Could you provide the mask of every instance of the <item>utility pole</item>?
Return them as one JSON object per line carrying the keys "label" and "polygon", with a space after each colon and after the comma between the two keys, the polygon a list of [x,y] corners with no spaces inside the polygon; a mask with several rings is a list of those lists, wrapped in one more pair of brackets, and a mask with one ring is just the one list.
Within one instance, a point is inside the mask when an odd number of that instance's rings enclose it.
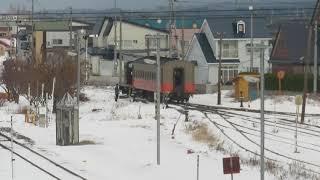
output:
{"label": "utility pole", "polygon": [[251,5],[249,6],[249,10],[251,14],[250,17],[251,21],[250,19],[250,48],[251,46],[250,55],[250,72],[254,71],[253,70],[253,0],[251,0]]}
{"label": "utility pole", "polygon": [[157,41],[157,45],[156,62],[157,65],[156,70],[156,92],[155,113],[157,115],[155,115],[157,122],[157,164],[160,165],[160,102],[161,80],[161,70],[160,65],[161,67],[160,58],[160,40],[166,38],[166,36],[162,35],[161,36],[158,32],[157,35],[146,35],[146,38],[149,42],[149,39],[156,39]]}
{"label": "utility pole", "polygon": [[218,75],[218,92],[217,105],[221,105],[221,82],[222,84],[221,80],[221,76],[222,72],[221,69],[222,53],[222,43],[223,33],[221,32],[217,35],[219,35],[219,40],[220,38],[218,45],[219,43],[219,60]]}
{"label": "utility pole", "polygon": [[175,0],[169,0],[170,10],[170,19],[169,34],[169,57],[171,57],[172,53],[172,33],[174,17],[174,3],[173,1]]}
{"label": "utility pole", "polygon": [[150,39],[146,38],[147,48],[147,56],[150,56]]}
{"label": "utility pole", "polygon": [[[260,104],[261,108],[260,112],[261,130],[261,134],[260,155],[260,163],[261,167],[260,172],[261,177],[260,180],[264,180],[265,165],[264,156],[264,145],[265,147],[264,138],[264,116],[264,91],[265,87],[264,70],[264,49],[263,47],[259,50],[261,50],[261,54],[260,69],[260,84],[261,88],[260,93],[261,91]],[[253,48],[252,49],[253,51]]]}
{"label": "utility pole", "polygon": [[[20,22],[17,18],[16,23],[16,46],[15,57],[17,60],[18,48],[18,41],[19,37],[18,39],[19,28],[19,24]],[[19,18],[19,17],[20,16],[16,17]]]}
{"label": "utility pole", "polygon": [[199,153],[197,156],[197,180],[199,180]]}
{"label": "utility pole", "polygon": [[185,45],[184,30],[184,17],[182,17],[182,27],[183,25],[182,30],[182,44],[181,42],[182,50],[182,60],[186,60],[184,59],[185,57]]}
{"label": "utility pole", "polygon": [[31,38],[31,61],[34,61],[35,60],[34,55],[34,51],[33,53],[34,49],[34,0],[32,0],[32,10],[31,14],[32,12],[31,17],[31,29],[32,33]]}
{"label": "utility pole", "polygon": [[315,96],[317,93],[317,81],[318,71],[317,73],[318,64],[317,60],[318,52],[317,54],[318,48],[317,44],[318,34],[318,23],[316,19],[315,23],[314,32],[315,36],[314,34],[314,65],[313,69],[314,67],[314,73],[313,71],[314,77],[314,81],[313,85],[314,83],[313,90]]}
{"label": "utility pole", "polygon": [[13,164],[14,160],[13,155],[13,122],[12,121],[13,117],[11,115],[11,128],[10,132],[11,138],[11,174],[12,180],[14,179],[14,168]]}
{"label": "utility pole", "polygon": [[72,7],[70,7],[70,15],[69,19],[70,17],[69,24],[70,35],[69,46],[70,50],[72,50],[72,20],[73,22],[72,17]]}
{"label": "utility pole", "polygon": [[161,79],[160,68],[161,63],[160,62],[160,36],[161,35],[157,34],[157,93],[156,91],[157,103],[156,115],[157,125],[157,164],[160,165],[160,89],[161,87],[160,83]]}
{"label": "utility pole", "polygon": [[119,50],[119,54],[120,58],[119,56],[120,61],[119,65],[120,69],[120,77],[119,82],[120,80],[120,85],[122,84],[123,76],[122,68],[123,64],[122,66],[123,62],[122,49],[123,44],[121,43],[123,43],[122,36],[122,20],[121,11],[120,13],[120,42],[119,47],[120,45]]}
{"label": "utility pole", "polygon": [[[114,69],[113,76],[116,76],[117,72],[117,15],[115,15],[114,20],[114,45],[115,43],[114,48]],[[116,12],[117,4],[116,0],[114,2],[115,10]]]}
{"label": "utility pole", "polygon": [[[80,34],[81,33],[77,32],[77,98],[78,112],[79,110],[79,105],[80,89]],[[79,112],[78,115],[79,117]]]}
{"label": "utility pole", "polygon": [[304,59],[304,80],[303,97],[302,109],[301,118],[301,124],[305,123],[304,122],[305,112],[306,105],[306,101],[308,88],[308,74],[309,62],[311,51],[310,53],[311,45],[312,33],[313,29],[311,25],[308,26],[309,30],[308,33],[308,37],[306,53],[306,57]]}
{"label": "utility pole", "polygon": [[85,81],[88,82],[88,41],[89,35],[88,37],[87,31],[85,37],[84,35],[85,39]]}

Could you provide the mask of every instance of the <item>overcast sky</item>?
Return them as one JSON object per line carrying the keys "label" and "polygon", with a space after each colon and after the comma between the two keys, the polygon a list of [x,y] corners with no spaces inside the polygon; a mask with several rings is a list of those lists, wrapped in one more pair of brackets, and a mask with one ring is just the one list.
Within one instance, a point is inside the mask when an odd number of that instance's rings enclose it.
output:
{"label": "overcast sky", "polygon": [[[35,2],[35,9],[37,10],[50,9],[64,9],[71,6],[76,9],[78,8],[97,9],[106,9],[113,8],[114,6],[114,0],[34,0]],[[162,5],[166,5],[168,4],[168,0],[117,0],[118,7],[125,8],[148,8],[157,6]],[[15,5],[19,4],[21,5],[22,4],[28,8],[31,8],[31,4],[32,0],[0,0],[1,2],[0,11],[3,12],[7,10],[10,4],[14,4]],[[191,0],[194,1],[198,1],[196,0]]]}

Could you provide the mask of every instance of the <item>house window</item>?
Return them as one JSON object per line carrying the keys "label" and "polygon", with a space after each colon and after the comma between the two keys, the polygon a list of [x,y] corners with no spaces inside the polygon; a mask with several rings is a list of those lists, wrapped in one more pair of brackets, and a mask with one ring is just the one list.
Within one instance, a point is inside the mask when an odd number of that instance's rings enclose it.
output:
{"label": "house window", "polygon": [[134,41],[130,40],[123,40],[123,47],[129,48],[133,47],[133,43],[132,42]]}
{"label": "house window", "polygon": [[[251,43],[250,43],[246,44],[247,55],[248,54],[252,53],[251,52]],[[260,53],[261,49],[255,48],[254,51],[255,56],[256,55]]]}
{"label": "house window", "polygon": [[157,47],[157,39],[150,39],[150,47],[154,47],[153,48]]}
{"label": "house window", "polygon": [[52,42],[52,44],[57,45],[62,45],[62,41],[63,43],[62,39],[53,39]]}
{"label": "house window", "polygon": [[[222,57],[225,58],[238,58],[238,41],[234,40],[224,40],[226,41],[222,41]],[[220,46],[220,41],[219,44]]]}
{"label": "house window", "polygon": [[133,40],[133,43],[136,44],[138,43],[138,40]]}
{"label": "house window", "polygon": [[227,66],[222,66],[221,71],[222,69],[222,83],[225,84],[231,84],[233,79],[238,75],[238,66],[236,65],[229,65]]}

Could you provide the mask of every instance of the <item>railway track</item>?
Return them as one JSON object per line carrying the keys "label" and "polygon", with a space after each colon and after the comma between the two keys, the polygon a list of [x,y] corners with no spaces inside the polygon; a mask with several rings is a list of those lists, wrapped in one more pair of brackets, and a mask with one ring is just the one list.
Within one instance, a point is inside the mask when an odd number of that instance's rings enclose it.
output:
{"label": "railway track", "polygon": [[[237,114],[232,116],[228,110],[233,111],[242,111],[256,113],[261,111],[247,111],[239,109],[233,108],[223,108],[211,106],[199,105],[190,104],[188,109],[200,111],[200,112],[204,113],[206,118],[210,122],[228,139],[241,149],[245,150],[245,151],[255,155],[259,155],[258,153],[253,151],[238,143],[230,136],[223,129],[229,129],[237,132],[248,141],[256,146],[261,146],[253,140],[248,136],[256,137],[260,137],[260,136],[250,132],[243,130],[244,129],[249,130],[257,132],[261,132],[259,130],[243,126],[232,122],[227,119],[231,117],[235,117],[240,114]],[[319,169],[320,168],[320,164],[313,163],[294,158],[274,151],[266,148],[265,150],[271,154],[280,157],[287,159],[304,164],[314,168]],[[265,133],[271,136],[282,139],[282,140],[275,139],[268,137],[265,138],[275,142],[279,142],[288,144],[293,145],[293,139],[288,138],[275,135],[270,133]],[[305,145],[300,145],[304,142],[300,142],[299,148],[301,148],[319,153],[320,153],[319,145],[311,143],[305,143]],[[219,116],[225,121],[230,125],[228,126],[220,124],[209,118],[207,113],[217,114]],[[307,171],[315,174],[320,175],[320,172],[313,170],[314,169],[302,168]],[[296,114],[290,113],[283,113],[278,113],[278,114],[290,116],[294,116]],[[266,157],[266,159],[276,162],[280,162],[280,161],[270,157]],[[287,125],[293,124],[286,121],[287,122],[281,125],[285,126],[289,126]],[[318,116],[318,114],[309,114],[308,116],[312,117],[314,116]],[[305,133],[313,136],[319,136],[319,134],[315,134]],[[186,109],[184,105],[181,105],[182,109]],[[243,116],[246,118],[253,117],[251,116]],[[289,142],[283,140],[291,140],[292,142],[288,143]],[[179,109],[182,114],[184,110]],[[274,112],[269,111],[268,113],[273,114]],[[307,144],[315,147],[306,146]],[[320,133],[320,131],[316,131],[314,132]],[[253,122],[258,123],[258,120]],[[313,127],[320,128],[317,126],[313,126]],[[301,129],[305,129],[302,126]],[[292,130],[290,127],[288,130]],[[268,122],[273,122],[272,120]],[[243,128],[242,130],[239,127]],[[309,125],[307,126],[311,126],[313,125]],[[267,124],[270,125],[272,124]]]}
{"label": "railway track", "polygon": [[[14,149],[14,154],[34,167],[45,173],[53,179],[61,180],[65,179],[70,180],[87,180],[87,179],[77,173],[72,171],[43,155],[37,152],[23,144],[13,139],[13,143],[17,145],[18,145],[18,147]],[[6,142],[9,143],[11,140],[11,138],[4,134],[0,132],[0,137],[7,141],[2,141],[1,140],[0,147],[11,152],[11,149],[9,145],[5,145]]]}
{"label": "railway track", "polygon": [[[219,110],[220,112],[224,112],[228,114],[225,116],[234,117],[238,117],[236,118],[243,117],[245,117],[241,119],[254,123],[260,122],[260,117],[256,117],[232,112],[233,111],[240,111],[248,113],[257,113],[256,110],[252,111],[248,111],[244,109],[230,108],[211,106],[195,104],[188,104],[188,109],[191,110],[195,110],[199,111],[210,112]],[[320,130],[320,126],[306,123],[305,123],[300,126],[298,126],[298,131],[304,134],[308,134],[314,136],[319,136],[320,134]],[[292,121],[287,119],[281,118],[276,118],[278,119],[277,123],[277,127],[285,129],[291,131],[295,131],[295,121]],[[266,115],[265,120],[267,126],[274,126],[274,122],[272,117],[267,117]],[[275,112],[279,115],[284,115],[288,116],[292,119],[294,119],[296,115],[293,113],[291,113]],[[307,114],[306,117],[315,117],[319,116],[320,119],[320,114]],[[269,115],[274,115],[274,112],[269,111],[270,112],[265,114]],[[319,130],[314,130],[307,127],[312,127],[318,129],[319,129]],[[179,107],[185,108],[184,104]],[[255,121],[251,119],[255,119],[257,121]]]}
{"label": "railway track", "polygon": [[[232,137],[227,134],[221,126],[210,118],[207,113],[204,112],[204,114],[208,121],[212,123],[216,128],[220,130],[220,132],[232,142],[239,147],[247,152],[248,152],[255,155],[260,156],[260,154],[243,146],[236,142]],[[273,151],[269,149],[265,148],[265,152],[266,151],[277,156],[297,162],[311,166],[318,169],[319,167],[320,169],[320,164],[316,164],[290,157],[286,155]],[[247,140],[255,145],[260,147],[260,145],[251,139],[243,132],[239,129],[233,126],[232,127],[232,128],[243,136]],[[303,169],[307,171],[315,174],[320,175],[320,172],[316,171],[315,170],[301,167]],[[267,156],[265,156],[265,159],[275,162],[282,162],[274,158],[271,158]],[[219,115],[220,117],[224,119],[224,117]],[[225,129],[228,126],[224,126]]]}
{"label": "railway track", "polygon": [[[191,107],[195,107],[205,109],[217,110],[215,109],[223,110],[227,110],[238,111],[245,112],[260,113],[260,110],[244,108],[239,108],[227,107],[217,106],[213,106],[198,104],[188,103],[188,106]],[[296,114],[295,113],[285,112],[281,112],[277,111],[276,114],[292,116],[296,116]],[[320,117],[320,114],[306,114],[306,117]],[[265,114],[273,114],[276,112],[272,111],[268,111],[264,110]],[[177,104],[175,105],[180,105],[178,104]]]}

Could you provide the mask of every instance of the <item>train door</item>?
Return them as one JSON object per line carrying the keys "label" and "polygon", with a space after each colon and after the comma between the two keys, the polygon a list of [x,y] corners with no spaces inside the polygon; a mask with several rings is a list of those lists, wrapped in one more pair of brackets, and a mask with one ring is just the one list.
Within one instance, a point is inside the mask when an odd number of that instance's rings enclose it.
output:
{"label": "train door", "polygon": [[126,83],[130,85],[132,84],[133,73],[132,68],[133,70],[133,65],[130,63],[127,64],[126,73]]}
{"label": "train door", "polygon": [[174,72],[174,80],[173,78],[174,84],[174,91],[178,96],[182,96],[184,92],[184,86],[185,80],[184,73],[184,69],[180,68],[175,68],[173,72]]}

